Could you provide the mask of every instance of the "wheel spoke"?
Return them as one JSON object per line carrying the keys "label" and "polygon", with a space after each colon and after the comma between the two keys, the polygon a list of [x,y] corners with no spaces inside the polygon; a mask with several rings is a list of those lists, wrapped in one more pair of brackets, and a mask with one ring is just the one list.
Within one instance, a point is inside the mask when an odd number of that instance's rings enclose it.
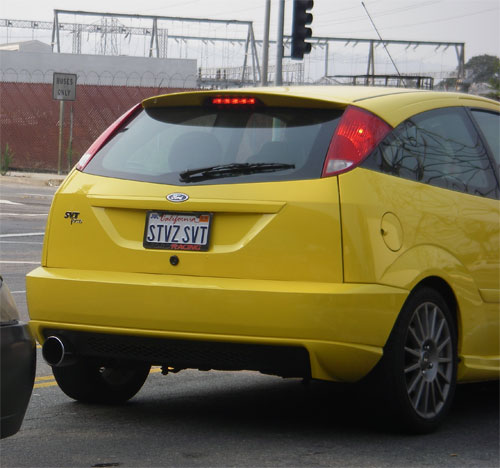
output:
{"label": "wheel spoke", "polygon": [[436,329],[437,317],[438,310],[436,306],[434,306],[432,312],[432,317],[431,321],[430,332],[429,334],[431,339],[434,339]]}
{"label": "wheel spoke", "polygon": [[415,376],[413,380],[409,386],[407,391],[409,395],[413,392],[417,385],[422,379],[422,375],[419,371]]}
{"label": "wheel spoke", "polygon": [[450,336],[446,336],[448,337],[438,346],[438,352],[440,353],[442,350],[451,340]]}
{"label": "wheel spoke", "polygon": [[421,341],[423,341],[426,337],[425,331],[421,320],[420,315],[417,310],[416,314],[415,312],[416,320],[416,321],[421,333],[421,335],[420,335],[422,339]]}
{"label": "wheel spoke", "polygon": [[444,396],[443,390],[441,387],[441,385],[438,378],[437,377],[434,381],[435,387],[439,394],[440,401],[444,401],[445,397]]}
{"label": "wheel spoke", "polygon": [[452,359],[447,357],[442,357],[444,358],[438,358],[438,363],[442,364],[443,363],[448,363],[452,362]]}
{"label": "wheel spoke", "polygon": [[419,406],[423,392],[424,389],[426,385],[426,383],[424,379],[422,379],[416,396],[414,402],[414,407],[417,409]]}
{"label": "wheel spoke", "polygon": [[407,373],[414,371],[418,369],[420,369],[420,363],[418,362],[415,363],[409,366],[404,369],[404,372]]}
{"label": "wheel spoke", "polygon": [[430,382],[426,382],[425,384],[424,393],[424,414],[427,414],[428,412],[429,403],[430,397]]}
{"label": "wheel spoke", "polygon": [[419,345],[417,346],[421,346],[423,342],[423,340],[418,337],[417,334],[416,329],[415,331],[414,327],[410,326],[409,329],[409,330],[417,344]]}
{"label": "wheel spoke", "polygon": [[430,331],[429,314],[430,314],[429,309],[429,304],[425,304],[424,309],[424,322],[425,332],[425,336],[427,339],[430,335]]}
{"label": "wheel spoke", "polygon": [[438,330],[437,330],[435,335],[433,338],[436,343],[438,342],[445,324],[445,320],[442,318],[439,325]]}
{"label": "wheel spoke", "polygon": [[438,369],[438,375],[441,376],[442,379],[448,384],[450,384],[450,381],[448,377],[443,373],[441,369]]}
{"label": "wheel spoke", "polygon": [[438,403],[436,396],[436,383],[437,379],[436,379],[431,382],[430,383],[430,389],[432,404],[432,413],[435,413],[437,409]]}
{"label": "wheel spoke", "polygon": [[417,350],[407,347],[405,347],[405,351],[410,354],[420,359],[420,352]]}

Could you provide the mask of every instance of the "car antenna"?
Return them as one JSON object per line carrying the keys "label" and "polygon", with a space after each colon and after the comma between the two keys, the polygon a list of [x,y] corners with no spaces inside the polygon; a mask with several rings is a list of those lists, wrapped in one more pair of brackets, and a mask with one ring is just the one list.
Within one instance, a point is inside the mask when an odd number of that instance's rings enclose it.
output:
{"label": "car antenna", "polygon": [[399,77],[402,79],[405,86],[406,88],[406,82],[403,78],[390,53],[378,30],[363,1],[361,1],[361,3],[368,17],[378,36],[394,67]]}

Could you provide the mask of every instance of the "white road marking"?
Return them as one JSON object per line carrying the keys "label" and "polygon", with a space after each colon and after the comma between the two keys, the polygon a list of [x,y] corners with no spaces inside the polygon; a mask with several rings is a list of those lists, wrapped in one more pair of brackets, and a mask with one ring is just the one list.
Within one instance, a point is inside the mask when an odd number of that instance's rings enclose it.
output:
{"label": "white road marking", "polygon": [[34,193],[20,193],[17,195],[21,196],[38,197],[53,197],[53,193],[48,194]]}
{"label": "white road marking", "polygon": [[25,289],[24,291],[11,291],[11,294],[22,294],[26,293]]}
{"label": "white road marking", "polygon": [[22,244],[39,245],[43,245],[43,242],[36,242],[18,241],[8,241],[0,240],[0,244]]}
{"label": "white road marking", "polygon": [[35,236],[42,236],[46,233],[44,232],[33,232],[31,233],[25,233],[5,234],[0,234],[0,238],[9,238],[16,237]]}
{"label": "white road marking", "polygon": [[0,204],[18,205],[23,205],[22,203],[14,202],[7,200],[0,199]]}
{"label": "white road marking", "polygon": [[40,261],[36,262],[30,261],[2,261],[4,260],[0,261],[0,264],[27,264],[40,265]]}
{"label": "white road marking", "polygon": [[29,217],[44,216],[44,217],[48,216],[48,213],[37,213],[33,214],[21,213],[10,213],[0,212],[0,216],[7,216],[22,217]]}

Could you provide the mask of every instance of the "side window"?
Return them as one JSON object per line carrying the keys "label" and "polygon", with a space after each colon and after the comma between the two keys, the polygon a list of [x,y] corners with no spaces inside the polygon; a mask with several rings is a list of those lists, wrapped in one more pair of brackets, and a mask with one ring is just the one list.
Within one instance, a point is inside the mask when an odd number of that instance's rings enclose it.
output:
{"label": "side window", "polygon": [[495,159],[498,168],[500,165],[500,114],[493,112],[471,109],[472,113],[488,144]]}
{"label": "side window", "polygon": [[444,108],[423,113],[415,116],[402,123],[381,143],[377,149],[365,162],[362,166],[427,184],[471,194],[495,198],[497,194],[496,181],[492,172],[487,153],[465,110],[461,108]]}

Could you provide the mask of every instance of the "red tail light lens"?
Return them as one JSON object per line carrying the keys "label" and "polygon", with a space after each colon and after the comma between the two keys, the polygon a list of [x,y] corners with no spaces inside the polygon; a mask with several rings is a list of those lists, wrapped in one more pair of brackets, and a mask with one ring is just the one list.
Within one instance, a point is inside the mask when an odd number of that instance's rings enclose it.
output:
{"label": "red tail light lens", "polygon": [[257,104],[257,100],[255,97],[243,96],[217,96],[209,99],[209,103],[213,105],[222,106],[246,106],[253,105]]}
{"label": "red tail light lens", "polygon": [[349,106],[344,113],[338,125],[330,144],[323,169],[322,177],[334,176],[352,169],[361,163],[392,129],[388,124],[378,117],[369,112],[353,106]]}
{"label": "red tail light lens", "polygon": [[98,151],[112,136],[142,108],[141,102],[130,109],[121,116],[102,133],[94,142],[80,159],[76,166],[76,169],[82,171]]}

